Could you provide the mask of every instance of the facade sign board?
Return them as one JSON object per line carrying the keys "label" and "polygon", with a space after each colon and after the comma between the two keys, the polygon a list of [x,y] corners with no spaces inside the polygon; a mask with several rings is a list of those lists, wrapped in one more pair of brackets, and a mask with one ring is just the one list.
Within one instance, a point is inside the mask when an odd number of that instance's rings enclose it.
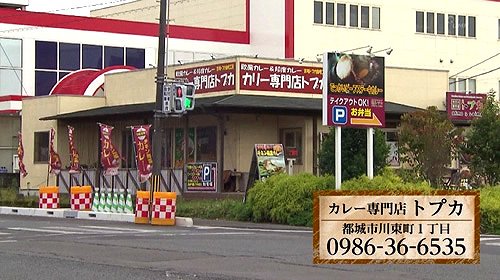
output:
{"label": "facade sign board", "polygon": [[382,191],[323,191],[315,192],[313,198],[313,259],[315,264],[324,263],[344,264],[365,263],[373,264],[396,263],[423,263],[478,264],[480,261],[479,191],[447,191],[443,190],[426,193]]}
{"label": "facade sign board", "polygon": [[277,64],[266,64],[260,63],[240,62],[240,90],[246,90],[280,92],[315,94],[322,94],[322,77],[323,69],[319,67],[310,67],[296,66]]}
{"label": "facade sign board", "polygon": [[179,69],[175,71],[175,79],[186,79],[194,84],[196,88],[196,94],[200,94],[212,92],[235,90],[235,84],[236,62],[230,63],[207,65],[191,68]]}
{"label": "facade sign board", "polygon": [[197,162],[193,163],[187,163],[187,191],[209,191],[211,192],[216,191],[217,183],[217,162]]}
{"label": "facade sign board", "polygon": [[385,112],[384,105],[385,101],[384,86],[384,58],[361,55],[352,55],[340,53],[327,53],[324,61],[323,72],[326,76],[326,85],[323,91],[323,124],[330,126],[385,127]]}
{"label": "facade sign board", "polygon": [[482,116],[480,112],[486,100],[486,94],[470,94],[454,92],[446,92],[446,105],[448,117],[451,121],[469,121],[473,119]]}

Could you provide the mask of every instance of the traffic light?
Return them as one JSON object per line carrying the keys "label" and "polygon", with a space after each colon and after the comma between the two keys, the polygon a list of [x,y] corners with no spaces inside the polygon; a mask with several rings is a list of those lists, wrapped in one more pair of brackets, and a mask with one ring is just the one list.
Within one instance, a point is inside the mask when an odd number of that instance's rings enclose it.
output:
{"label": "traffic light", "polygon": [[186,83],[185,85],[184,83],[185,89],[184,100],[184,104],[185,110],[193,110],[195,105],[195,85],[192,83]]}
{"label": "traffic light", "polygon": [[173,84],[171,90],[172,88],[173,104],[173,108],[172,108],[174,113],[184,113],[185,111],[185,86],[184,86],[180,84]]}
{"label": "traffic light", "polygon": [[171,110],[170,102],[171,98],[170,89],[171,91],[170,85],[166,84],[164,84],[163,89],[163,93],[162,112],[165,113],[169,113]]}

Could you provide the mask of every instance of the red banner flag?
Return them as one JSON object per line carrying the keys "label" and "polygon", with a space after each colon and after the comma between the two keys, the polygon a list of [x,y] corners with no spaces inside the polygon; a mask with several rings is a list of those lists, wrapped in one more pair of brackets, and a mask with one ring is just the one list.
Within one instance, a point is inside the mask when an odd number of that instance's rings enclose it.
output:
{"label": "red banner flag", "polygon": [[114,146],[111,141],[111,133],[114,127],[99,123],[101,136],[100,138],[101,142],[101,163],[104,170],[104,175],[107,176],[117,175],[120,164],[121,159],[120,155]]}
{"label": "red banner flag", "polygon": [[27,176],[28,173],[27,172],[23,161],[24,153],[24,149],[22,141],[22,133],[20,132],[18,132],[18,151],[17,149],[18,157],[18,164],[20,173],[23,178]]}
{"label": "red banner flag", "polygon": [[79,154],[74,144],[74,135],[73,137],[74,128],[68,125],[68,131],[70,159],[70,168],[69,173],[79,173],[80,171],[80,163]]}
{"label": "red banner flag", "polygon": [[60,173],[61,167],[61,161],[60,157],[56,152],[54,148],[54,144],[55,132],[54,128],[51,128],[50,133],[49,154],[49,165],[50,169],[49,172],[56,175]]}
{"label": "red banner flag", "polygon": [[149,133],[151,125],[146,125],[142,126],[134,126],[131,128],[135,151],[139,180],[141,183],[145,182],[149,179],[152,174],[152,167],[153,163],[149,138]]}

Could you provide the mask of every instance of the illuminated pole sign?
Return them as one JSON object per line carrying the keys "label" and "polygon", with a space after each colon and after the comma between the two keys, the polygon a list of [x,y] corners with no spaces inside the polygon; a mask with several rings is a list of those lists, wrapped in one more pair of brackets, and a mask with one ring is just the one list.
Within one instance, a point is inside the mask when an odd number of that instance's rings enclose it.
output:
{"label": "illuminated pole sign", "polygon": [[380,127],[385,127],[384,92],[384,57],[374,57],[367,55],[358,55],[338,53],[328,53],[324,71],[326,78],[327,85],[323,95],[323,124],[330,126]]}

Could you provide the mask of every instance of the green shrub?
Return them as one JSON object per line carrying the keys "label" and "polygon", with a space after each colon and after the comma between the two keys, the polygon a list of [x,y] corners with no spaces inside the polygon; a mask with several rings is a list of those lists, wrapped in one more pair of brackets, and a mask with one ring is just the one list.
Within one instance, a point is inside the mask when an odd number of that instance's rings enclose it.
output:
{"label": "green shrub", "polygon": [[481,228],[482,232],[500,234],[500,185],[497,186],[484,188],[480,190],[480,196]]}
{"label": "green shrub", "polygon": [[342,183],[342,190],[376,190],[399,191],[417,191],[428,192],[433,190],[429,184],[423,181],[410,183],[405,181],[400,177],[391,169],[386,168],[382,171],[380,175],[376,176],[371,180],[366,176],[362,176],[354,179],[352,179]]}
{"label": "green shrub", "polygon": [[258,182],[249,190],[247,202],[251,205],[253,222],[269,222],[293,225],[299,225],[312,226],[312,200],[313,192],[319,190],[323,190],[334,187],[334,179],[330,176],[326,176],[318,177],[311,174],[303,173],[292,176],[284,174],[274,175],[264,182]]}
{"label": "green shrub", "polygon": [[228,199],[213,200],[211,199],[185,200],[178,198],[176,213],[179,216],[184,216],[201,218],[212,219],[222,219],[246,221],[250,221],[251,215],[251,210],[248,205],[244,205],[240,200]]}

